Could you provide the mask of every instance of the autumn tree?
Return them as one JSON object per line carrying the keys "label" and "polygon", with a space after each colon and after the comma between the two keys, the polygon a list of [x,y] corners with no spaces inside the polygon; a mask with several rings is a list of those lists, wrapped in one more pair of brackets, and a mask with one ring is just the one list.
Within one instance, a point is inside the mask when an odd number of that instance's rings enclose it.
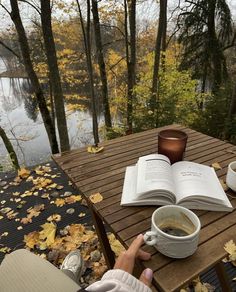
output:
{"label": "autumn tree", "polygon": [[153,74],[151,92],[150,105],[150,109],[153,113],[154,120],[153,121],[153,125],[158,126],[158,111],[159,107],[158,92],[158,78],[160,65],[161,55],[161,49],[164,53],[166,49],[166,37],[167,15],[167,0],[160,0],[160,5],[159,18],[157,34],[155,47],[154,58]]}
{"label": "autumn tree", "polygon": [[86,28],[84,21],[79,1],[77,0],[76,0],[79,12],[79,17],[81,25],[83,36],[84,45],[86,57],[87,68],[88,70],[91,100],[92,109],[93,127],[94,144],[97,146],[99,142],[98,125],[97,117],[96,102],[94,84],[94,73],[92,59],[91,35],[91,12],[90,14],[91,5],[90,0],[86,1],[87,5],[87,9]]}
{"label": "autumn tree", "polygon": [[57,142],[55,129],[51,118],[50,113],[47,107],[46,101],[39,81],[34,69],[33,66],[30,54],[30,50],[27,38],[24,27],[22,23],[17,0],[10,0],[11,12],[7,10],[5,6],[1,5],[9,14],[15,26],[18,36],[23,62],[28,76],[31,82],[32,87],[35,94],[45,127],[49,140],[52,152],[53,153],[58,153],[59,151]]}
{"label": "autumn tree", "polygon": [[195,2],[186,1],[190,3],[181,14],[179,18],[179,24],[181,27],[181,32],[179,38],[179,40],[184,47],[181,68],[192,68],[194,73],[194,77],[201,79],[202,92],[204,92],[208,89],[211,89],[213,93],[217,93],[223,82],[227,79],[228,75],[226,64],[226,59],[224,53],[224,47],[228,45],[231,41],[232,35],[232,22],[230,10],[226,1],[216,0],[199,0]]}
{"label": "autumn tree", "polygon": [[107,76],[106,69],[103,52],[102,36],[101,35],[100,22],[98,10],[98,5],[97,0],[92,0],[92,8],[93,18],[94,30],[95,40],[97,52],[97,58],[99,67],[100,75],[102,86],[102,94],[104,111],[105,125],[107,130],[111,129],[112,127],[111,117],[109,104],[108,93],[108,89]]}
{"label": "autumn tree", "polygon": [[70,148],[68,133],[66,121],[64,102],[64,99],[59,71],[57,60],[56,49],[53,34],[52,28],[50,0],[41,0],[41,18],[43,37],[44,38],[45,52],[47,57],[47,61],[49,70],[49,78],[52,89],[54,100],[55,109],[57,122],[57,126],[60,140],[60,145],[61,151],[68,151]]}
{"label": "autumn tree", "polygon": [[15,169],[20,169],[20,166],[18,161],[17,156],[15,152],[12,144],[10,140],[6,134],[6,133],[2,127],[0,125],[0,136],[2,139],[7,150],[13,165]]}
{"label": "autumn tree", "polygon": [[136,81],[136,0],[124,0],[125,23],[125,44],[126,52],[127,74],[127,85],[128,89],[127,102],[127,132],[128,134],[132,133],[133,129],[133,124],[132,126],[133,120],[132,116],[133,114],[133,105],[135,93],[134,94],[134,89]]}

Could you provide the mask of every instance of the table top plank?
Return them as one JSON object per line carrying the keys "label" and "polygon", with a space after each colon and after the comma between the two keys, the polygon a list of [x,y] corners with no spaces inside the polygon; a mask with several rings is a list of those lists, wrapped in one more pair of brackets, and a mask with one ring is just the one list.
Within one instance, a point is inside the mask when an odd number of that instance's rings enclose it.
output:
{"label": "table top plank", "polygon": [[[73,183],[83,194],[88,199],[91,194],[99,192],[103,195],[103,201],[93,205],[93,208],[96,212],[110,227],[121,242],[128,248],[132,241],[139,233],[143,233],[150,229],[150,220],[152,213],[158,206],[149,206],[127,207],[120,206],[120,202],[123,185],[126,166],[135,164],[140,156],[142,156],[157,152],[157,134],[162,129],[170,128],[170,126],[166,126],[161,128],[151,130],[107,141],[100,144],[105,146],[104,151],[95,155],[87,153],[86,147],[58,155],[53,157],[56,162],[69,177]],[[221,212],[197,211],[193,211],[199,216],[202,226],[200,234],[199,245],[197,252],[188,259],[180,260],[174,260],[164,256],[158,252],[155,248],[145,245],[144,250],[151,252],[152,256],[151,260],[143,265],[154,269],[154,283],[158,283],[159,287],[166,291],[173,291],[199,274],[209,268],[219,260],[227,253],[223,250],[223,246],[228,240],[236,238],[233,232],[236,222],[236,210],[231,213]],[[188,138],[185,159],[211,166],[215,162],[220,163],[221,169],[216,170],[217,176],[221,179],[225,180],[228,165],[231,161],[236,160],[236,146],[185,127],[180,125],[171,125],[171,128],[181,129],[188,133]],[[235,194],[231,191],[227,191],[233,206],[236,207],[236,203]],[[166,275],[173,273],[175,270],[173,282],[166,278]],[[215,248],[214,243],[217,243],[217,254],[214,255]]]}
{"label": "table top plank", "polygon": [[[191,260],[188,258],[171,262],[171,264],[168,264],[154,273],[154,277],[156,284],[164,289],[164,291],[176,291],[179,287],[181,281],[182,286],[195,278],[201,273],[212,267],[218,261],[219,261],[225,257],[226,253],[223,247],[225,243],[232,239],[236,242],[235,223],[233,226],[224,231],[224,233],[220,233],[200,246],[195,253],[191,256]],[[171,281],[166,279],[166,275],[171,275]],[[215,252],[217,247],[217,253]]]}

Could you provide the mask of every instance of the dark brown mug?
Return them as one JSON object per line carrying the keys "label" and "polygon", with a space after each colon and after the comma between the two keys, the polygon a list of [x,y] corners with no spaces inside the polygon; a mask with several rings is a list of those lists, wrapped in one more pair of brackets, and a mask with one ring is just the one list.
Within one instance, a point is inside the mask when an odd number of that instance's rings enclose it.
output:
{"label": "dark brown mug", "polygon": [[166,155],[170,160],[171,164],[172,164],[183,159],[183,157],[185,150],[187,142],[188,137],[186,133],[182,131],[173,129],[166,129],[168,130],[163,130],[158,133],[158,153],[161,154]]}

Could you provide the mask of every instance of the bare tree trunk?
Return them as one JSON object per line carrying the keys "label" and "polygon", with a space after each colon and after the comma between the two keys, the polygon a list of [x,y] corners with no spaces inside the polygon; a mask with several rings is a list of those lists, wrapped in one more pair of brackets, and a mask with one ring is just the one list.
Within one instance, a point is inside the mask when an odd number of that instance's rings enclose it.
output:
{"label": "bare tree trunk", "polygon": [[42,89],[39,82],[38,78],[34,70],[30,55],[30,51],[26,35],[21,19],[17,0],[10,0],[11,8],[12,10],[10,14],[12,20],[15,26],[17,31],[23,60],[25,68],[35,94],[42,117],[46,130],[51,148],[52,153],[58,153],[59,151],[57,142],[55,129],[45,100]]}
{"label": "bare tree trunk", "polygon": [[92,7],[93,19],[94,27],[95,39],[97,51],[97,57],[99,66],[100,74],[102,85],[102,91],[103,103],[104,111],[105,125],[107,130],[108,130],[113,127],[112,126],[110,110],[109,106],[108,91],[108,85],[107,80],[106,69],[104,60],[102,42],[100,26],[100,22],[99,17],[97,0],[92,0]]}
{"label": "bare tree trunk", "polygon": [[[163,42],[163,36],[165,31],[166,23],[166,14],[167,4],[166,0],[160,0],[160,7],[159,20],[155,49],[155,55],[153,73],[153,74],[150,103],[150,109],[154,114],[157,125],[158,123],[158,100],[157,96],[158,82],[159,69],[160,65],[161,47]],[[164,35],[164,39],[166,38]]]}
{"label": "bare tree trunk", "polygon": [[167,45],[166,37],[167,35],[167,0],[164,0],[163,9],[163,30],[162,35],[161,50],[162,54],[161,55],[161,62],[162,70],[165,71],[165,62],[166,56],[165,56]]}
{"label": "bare tree trunk", "polygon": [[87,66],[89,78],[90,87],[91,101],[92,108],[93,126],[93,130],[94,142],[95,146],[97,146],[99,142],[98,127],[97,117],[96,106],[95,98],[94,83],[94,78],[92,61],[91,54],[92,54],[91,47],[91,43],[90,39],[91,35],[90,26],[90,0],[87,0],[87,26],[85,31],[85,28],[81,10],[80,5],[78,0],[76,0],[79,11],[80,19],[83,35],[85,49]]}
{"label": "bare tree trunk", "polygon": [[236,84],[235,82],[234,88],[232,94],[230,105],[228,114],[228,118],[231,119],[232,119],[233,116],[236,115]]}
{"label": "bare tree trunk", "polygon": [[0,135],[8,152],[11,159],[13,165],[15,169],[20,169],[20,168],[16,153],[15,152],[11,142],[7,136],[3,128],[0,125]]}
{"label": "bare tree trunk", "polygon": [[[134,88],[136,81],[136,0],[124,0],[125,14],[125,31],[126,53],[126,58],[128,79],[127,84],[128,88],[127,109],[127,134],[128,134],[132,133],[133,129],[133,124],[132,126],[133,118],[133,100],[135,95],[134,92]],[[129,20],[129,33],[128,30],[128,18]],[[128,6],[127,8],[127,4],[128,2]]]}
{"label": "bare tree trunk", "polygon": [[211,59],[213,67],[213,80],[212,91],[213,95],[218,93],[223,80],[225,76],[223,75],[227,75],[227,71],[225,63],[225,58],[222,49],[217,38],[216,27],[215,28],[216,16],[216,4],[217,6],[216,0],[210,0],[208,6],[208,17],[207,21],[208,31],[208,36],[209,46],[211,54]]}
{"label": "bare tree trunk", "polygon": [[55,108],[57,122],[57,126],[60,140],[60,147],[62,152],[67,151],[71,148],[70,147],[67,127],[66,120],[64,102],[64,98],[62,90],[61,82],[57,60],[56,49],[53,35],[51,19],[51,13],[50,0],[41,0],[41,19],[43,36],[44,40],[45,48],[49,71],[49,76],[53,91]]}

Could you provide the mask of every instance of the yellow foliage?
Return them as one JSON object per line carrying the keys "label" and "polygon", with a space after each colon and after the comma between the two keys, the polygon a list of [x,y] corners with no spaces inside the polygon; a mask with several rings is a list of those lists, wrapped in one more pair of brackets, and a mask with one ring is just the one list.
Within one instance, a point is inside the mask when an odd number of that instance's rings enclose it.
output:
{"label": "yellow foliage", "polygon": [[45,240],[45,241],[48,247],[49,246],[54,243],[56,231],[56,225],[55,225],[52,223],[46,223],[40,226],[44,229],[43,230],[39,232],[39,239],[41,240]]}

